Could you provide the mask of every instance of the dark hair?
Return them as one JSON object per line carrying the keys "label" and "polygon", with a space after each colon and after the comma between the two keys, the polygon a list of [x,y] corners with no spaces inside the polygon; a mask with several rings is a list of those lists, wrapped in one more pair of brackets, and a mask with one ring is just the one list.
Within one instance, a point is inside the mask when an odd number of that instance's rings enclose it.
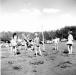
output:
{"label": "dark hair", "polygon": [[69,31],[68,34],[72,34],[72,31]]}
{"label": "dark hair", "polygon": [[13,33],[13,39],[15,35],[16,36],[17,36],[18,38],[17,33]]}

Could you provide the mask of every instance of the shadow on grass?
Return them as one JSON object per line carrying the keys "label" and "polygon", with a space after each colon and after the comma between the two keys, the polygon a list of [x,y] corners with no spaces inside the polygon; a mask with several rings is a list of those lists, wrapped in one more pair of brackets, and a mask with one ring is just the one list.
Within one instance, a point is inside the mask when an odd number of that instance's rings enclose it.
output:
{"label": "shadow on grass", "polygon": [[12,69],[17,70],[21,70],[22,69],[21,66],[17,65],[12,67],[14,68]]}
{"label": "shadow on grass", "polygon": [[67,61],[59,63],[56,67],[62,68],[66,69],[64,68],[71,67],[72,63],[70,61]]}
{"label": "shadow on grass", "polygon": [[44,64],[44,61],[39,60],[39,61],[30,62],[30,64],[35,65]]}

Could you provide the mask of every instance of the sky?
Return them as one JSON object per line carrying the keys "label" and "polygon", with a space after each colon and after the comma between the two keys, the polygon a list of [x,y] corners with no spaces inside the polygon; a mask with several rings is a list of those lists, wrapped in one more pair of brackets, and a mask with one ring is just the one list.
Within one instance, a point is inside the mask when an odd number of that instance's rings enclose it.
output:
{"label": "sky", "polygon": [[41,31],[47,30],[46,31],[59,29],[65,26],[69,26],[76,25],[76,0],[0,0],[0,10],[1,8],[0,12],[1,10],[0,15],[0,32],[3,31],[26,31],[30,32]]}

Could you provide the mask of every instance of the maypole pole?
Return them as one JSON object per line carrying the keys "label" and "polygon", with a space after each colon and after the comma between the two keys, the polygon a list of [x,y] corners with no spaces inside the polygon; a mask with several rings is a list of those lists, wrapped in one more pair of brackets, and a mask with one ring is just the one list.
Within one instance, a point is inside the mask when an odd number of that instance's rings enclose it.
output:
{"label": "maypole pole", "polygon": [[45,39],[44,41],[44,35],[43,24],[42,27],[42,32],[43,44],[43,51],[45,51],[45,47],[44,43]]}

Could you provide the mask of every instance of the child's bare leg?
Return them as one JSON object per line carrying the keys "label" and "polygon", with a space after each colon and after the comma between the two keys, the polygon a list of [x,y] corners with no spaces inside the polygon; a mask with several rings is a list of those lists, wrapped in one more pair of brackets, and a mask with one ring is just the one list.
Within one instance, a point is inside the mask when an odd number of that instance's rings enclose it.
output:
{"label": "child's bare leg", "polygon": [[57,45],[57,51],[58,49],[58,43]]}
{"label": "child's bare leg", "polygon": [[35,53],[37,57],[37,52],[38,54],[37,50],[37,47],[35,47]]}
{"label": "child's bare leg", "polygon": [[10,47],[10,54],[13,55],[14,54],[13,47]]}
{"label": "child's bare leg", "polygon": [[69,44],[69,54],[71,54],[71,46]]}
{"label": "child's bare leg", "polygon": [[70,52],[72,55],[72,47],[71,45]]}
{"label": "child's bare leg", "polygon": [[17,52],[17,48],[15,46],[14,50],[14,54],[15,56]]}
{"label": "child's bare leg", "polygon": [[39,46],[39,52],[41,56],[42,54],[40,47]]}
{"label": "child's bare leg", "polygon": [[68,44],[68,51],[70,55],[70,49]]}

